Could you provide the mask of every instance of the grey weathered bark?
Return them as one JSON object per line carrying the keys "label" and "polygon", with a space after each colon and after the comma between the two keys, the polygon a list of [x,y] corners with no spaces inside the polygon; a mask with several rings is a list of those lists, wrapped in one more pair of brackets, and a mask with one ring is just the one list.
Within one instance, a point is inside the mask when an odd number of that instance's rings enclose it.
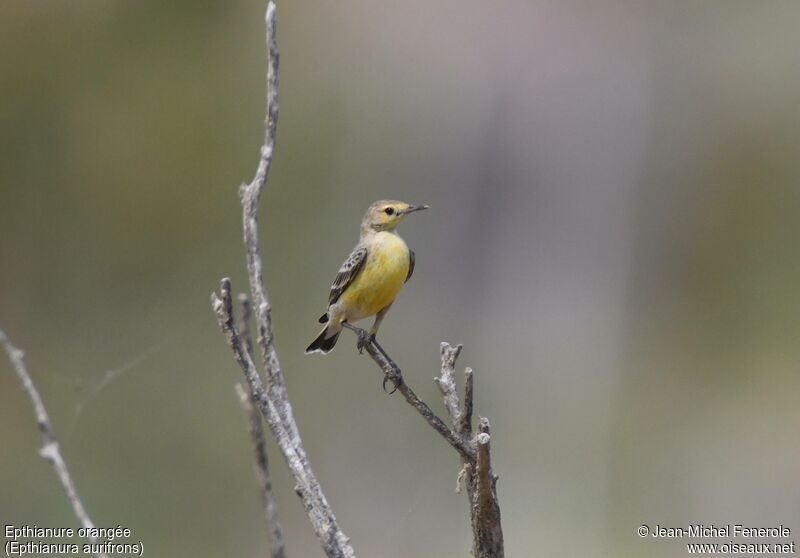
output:
{"label": "grey weathered bark", "polygon": [[240,197],[243,214],[243,230],[248,274],[258,334],[257,343],[260,349],[266,378],[266,389],[262,383],[254,363],[243,343],[234,320],[229,280],[223,279],[220,296],[212,295],[212,304],[220,325],[243,371],[250,390],[274,437],[296,483],[295,490],[302,500],[308,517],[326,556],[340,558],[349,558],[355,555],[348,538],[339,527],[332,510],[309,463],[293,414],[273,340],[271,310],[263,281],[257,219],[258,203],[266,183],[274,154],[278,113],[278,80],[279,58],[276,36],[276,6],[271,0],[267,3],[266,16],[267,75],[266,82],[266,116],[264,140],[255,176],[251,182],[240,187]]}
{"label": "grey weathered bark", "polygon": [[471,505],[470,509],[473,535],[473,554],[477,557],[496,557],[500,558],[504,555],[503,542],[503,537],[498,499],[496,489],[497,476],[493,472],[491,466],[490,439],[490,428],[488,419],[480,417],[478,427],[479,432],[476,437],[477,449],[477,456],[476,463],[467,470],[466,477],[467,491]]}
{"label": "grey weathered bark", "polygon": [[[221,281],[220,295],[212,294],[212,305],[221,328],[234,354],[235,359],[242,369],[250,389],[254,395],[254,400],[265,419],[296,482],[295,490],[302,500],[308,518],[321,545],[327,556],[338,558],[351,558],[355,555],[348,538],[339,528],[332,511],[310,466],[291,411],[291,406],[283,386],[278,390],[264,387],[255,364],[247,350],[233,316],[230,280],[226,278]],[[278,362],[276,354],[273,363]],[[276,400],[276,393],[282,394]],[[271,382],[269,373],[267,382]]]}
{"label": "grey weathered bark", "polygon": [[[95,526],[84,506],[61,453],[59,444],[51,424],[48,413],[27,369],[24,360],[24,352],[14,346],[5,333],[0,329],[0,340],[32,404],[38,427],[43,439],[43,445],[39,452],[41,457],[50,463],[55,471],[79,522],[82,527],[93,530]],[[94,544],[101,542],[96,536],[88,536],[90,542]],[[106,553],[97,553],[96,557],[107,558]]]}

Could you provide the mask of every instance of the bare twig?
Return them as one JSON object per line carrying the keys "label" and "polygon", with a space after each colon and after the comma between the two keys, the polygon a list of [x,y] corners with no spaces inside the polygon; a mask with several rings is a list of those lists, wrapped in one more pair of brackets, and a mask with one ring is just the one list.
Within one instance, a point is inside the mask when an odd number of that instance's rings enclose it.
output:
{"label": "bare twig", "polygon": [[[73,511],[82,527],[94,531],[95,525],[87,513],[63,458],[61,454],[59,444],[51,424],[48,413],[25,365],[23,351],[15,347],[5,333],[0,329],[0,340],[33,406],[37,424],[43,439],[43,445],[39,452],[41,457],[50,463],[54,469],[65,492],[72,506]],[[96,536],[92,535],[88,537],[91,543],[96,544],[100,542]],[[104,558],[108,556],[104,553],[99,553],[95,555]]]}
{"label": "bare twig", "polygon": [[474,448],[449,427],[430,408],[425,402],[421,400],[404,380],[400,369],[397,365],[374,340],[370,339],[363,347],[383,371],[386,378],[392,382],[410,405],[416,409],[429,424],[435,430],[466,459],[474,461],[475,453]]}
{"label": "bare twig", "polygon": [[404,381],[397,387],[408,403],[412,405],[427,421],[437,432],[466,459],[472,459],[474,454],[474,450],[469,443],[464,441],[455,433],[437,416],[433,412],[427,404],[419,398],[411,388]]}
{"label": "bare twig", "polygon": [[440,345],[441,362],[442,360],[441,373],[435,380],[443,396],[445,407],[450,417],[453,430],[458,431],[458,426],[461,420],[461,413],[454,376],[455,363],[462,349],[461,344],[453,347],[443,341]]}
{"label": "bare twig", "polygon": [[285,545],[282,528],[277,512],[277,508],[272,488],[265,438],[261,424],[261,413],[254,407],[251,394],[243,388],[238,382],[235,386],[244,413],[248,421],[248,429],[253,445],[256,478],[260,489],[270,542],[270,558],[285,558]]}
{"label": "bare twig", "polygon": [[434,379],[443,395],[445,407],[452,424],[452,429],[434,414],[428,405],[421,401],[406,383],[398,366],[372,337],[363,347],[396,388],[439,434],[443,436],[459,453],[462,463],[456,486],[459,491],[462,482],[466,486],[473,534],[473,557],[478,558],[504,558],[504,544],[496,486],[497,477],[491,470],[489,421],[484,418],[479,419],[478,436],[471,440],[474,390],[472,369],[467,368],[465,372],[465,384],[464,407],[460,410],[454,374],[456,360],[460,354],[461,346],[453,347],[446,343],[441,343],[440,350],[442,363],[440,376]]}
{"label": "bare twig", "polygon": [[464,436],[468,438],[472,435],[472,427],[473,405],[474,393],[473,372],[471,368],[467,367],[465,370],[465,390],[463,411],[461,416],[461,420],[456,429]]}

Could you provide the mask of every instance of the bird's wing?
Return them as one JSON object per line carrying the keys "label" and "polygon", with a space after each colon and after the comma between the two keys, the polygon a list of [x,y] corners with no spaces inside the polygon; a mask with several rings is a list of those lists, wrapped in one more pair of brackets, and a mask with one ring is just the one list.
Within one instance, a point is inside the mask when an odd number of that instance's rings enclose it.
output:
{"label": "bird's wing", "polygon": [[412,249],[411,251],[409,248],[409,267],[407,275],[405,282],[409,282],[408,281],[411,277],[414,271],[415,265],[415,254]]}
{"label": "bird's wing", "polygon": [[355,278],[363,267],[367,257],[367,248],[363,246],[357,246],[342,265],[331,287],[329,297],[329,304],[333,304],[336,302],[347,287]]}

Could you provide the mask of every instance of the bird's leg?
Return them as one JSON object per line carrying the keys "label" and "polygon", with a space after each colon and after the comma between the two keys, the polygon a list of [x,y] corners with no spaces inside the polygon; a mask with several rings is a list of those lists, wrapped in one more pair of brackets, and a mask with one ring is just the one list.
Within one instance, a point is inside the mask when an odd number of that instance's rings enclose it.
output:
{"label": "bird's leg", "polygon": [[[391,358],[377,341],[374,334],[369,335],[369,342],[384,358],[389,368],[384,370],[385,374],[383,382],[383,390],[392,395],[399,387],[403,380],[401,374],[400,370],[396,363]],[[391,391],[387,391],[386,386],[388,381],[394,385]]]}
{"label": "bird's leg", "polygon": [[384,318],[388,312],[392,305],[392,302],[379,311],[376,315],[375,319],[370,331],[370,340],[373,344],[382,354],[387,360],[391,362],[391,359],[377,342],[376,337],[377,332]]}
{"label": "bird's leg", "polygon": [[390,363],[394,364],[392,360],[385,351],[382,347],[377,341],[374,333],[369,336],[369,341],[385,358]]}
{"label": "bird's leg", "polygon": [[346,320],[340,323],[344,327],[351,330],[358,336],[357,347],[359,354],[363,354],[363,350],[364,346],[372,340],[366,330],[349,324]]}
{"label": "bird's leg", "polygon": [[369,333],[369,340],[378,352],[382,354],[391,369],[385,372],[383,378],[383,391],[386,391],[386,383],[392,381],[392,391],[387,391],[389,395],[393,394],[399,388],[404,378],[400,374],[400,370],[389,355],[383,349],[375,336],[378,332],[378,328],[381,327],[381,323],[392,305],[388,304],[375,315],[375,323],[372,324],[372,328]]}
{"label": "bird's leg", "polygon": [[374,340],[381,324],[386,315],[391,307],[393,303],[390,303],[379,311],[376,315],[372,326],[370,332],[371,339]]}
{"label": "bird's leg", "polygon": [[[385,374],[383,382],[383,388],[385,392],[392,394],[398,389],[402,382],[402,378],[400,370],[396,364],[377,341],[375,337],[374,333],[369,333],[363,329],[343,321],[340,325],[354,332],[358,337],[357,347],[360,354],[363,354],[363,349],[367,344],[371,344],[375,349],[381,353],[389,367],[389,370],[385,370]],[[392,391],[387,391],[386,386],[388,382],[392,382],[393,386]]]}
{"label": "bird's leg", "polygon": [[[402,378],[400,370],[396,363],[391,358],[378,342],[373,332],[370,336],[370,341],[372,345],[384,358],[388,365],[388,369],[385,369],[385,374],[383,382],[383,390],[392,395],[400,386],[402,382]],[[392,391],[387,391],[386,386],[390,380],[393,385]]]}
{"label": "bird's leg", "polygon": [[374,348],[380,352],[392,370],[386,372],[383,384],[384,391],[386,391],[386,385],[389,380],[393,383],[393,388],[390,394],[396,391],[402,381],[402,377],[399,369],[391,358],[377,341],[376,336],[378,330],[382,322],[392,305],[392,302],[379,311],[376,315],[375,320],[370,331],[370,335],[369,339]]}

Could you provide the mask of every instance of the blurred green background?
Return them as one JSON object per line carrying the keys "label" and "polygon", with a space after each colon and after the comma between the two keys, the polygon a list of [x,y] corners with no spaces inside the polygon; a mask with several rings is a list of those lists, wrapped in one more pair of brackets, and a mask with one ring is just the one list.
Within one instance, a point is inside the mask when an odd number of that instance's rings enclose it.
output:
{"label": "blurred green background", "polygon": [[[277,345],[295,410],[312,462],[340,522],[360,556],[468,556],[470,537],[465,498],[454,493],[459,459],[399,397],[384,395],[373,363],[357,354],[350,336],[327,358],[302,354],[317,332],[330,281],[357,238],[359,218],[373,200],[390,197],[433,206],[405,223],[400,231],[417,253],[417,271],[382,327],[382,340],[419,394],[441,411],[435,384],[440,340],[466,344],[459,363],[476,369],[477,412],[490,417],[508,556],[684,556],[683,542],[638,539],[639,524],[739,523],[800,528],[798,365],[800,190],[800,4],[795,2],[695,1],[651,2],[342,0],[279,3],[281,102],[277,153],[261,213],[266,280],[274,310]],[[207,297],[225,274],[246,289],[237,186],[254,173],[263,129],[264,45],[263,2],[5,1],[0,6],[0,325],[25,351],[83,498],[97,524],[129,526],[151,556],[264,556],[266,541],[244,422],[232,387],[241,376],[211,314]],[[5,358],[0,359],[0,523],[73,526],[74,518],[49,466],[37,456],[39,440],[29,404]],[[273,471],[290,556],[321,556],[283,462],[271,444]]]}

